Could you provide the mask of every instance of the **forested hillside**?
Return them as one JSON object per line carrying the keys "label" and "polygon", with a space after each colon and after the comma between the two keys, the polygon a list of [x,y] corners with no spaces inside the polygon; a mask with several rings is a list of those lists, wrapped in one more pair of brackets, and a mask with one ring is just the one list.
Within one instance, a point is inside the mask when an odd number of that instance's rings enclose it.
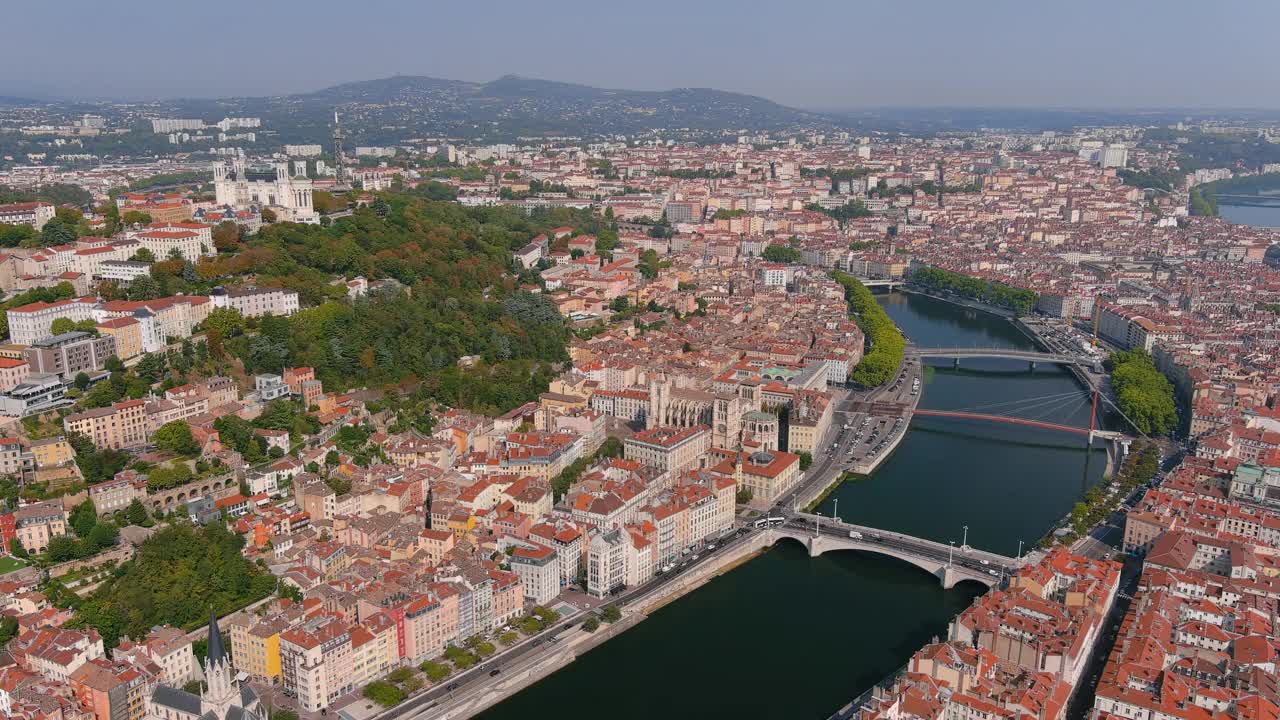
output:
{"label": "forested hillside", "polygon": [[[554,364],[566,359],[567,328],[550,300],[519,288],[519,278],[511,264],[511,251],[529,242],[532,236],[556,225],[591,223],[572,213],[549,213],[531,218],[511,209],[464,207],[393,192],[329,227],[283,224],[270,226],[249,240],[241,252],[198,265],[196,271],[203,282],[229,281],[248,272],[261,285],[281,285],[299,290],[308,309],[290,318],[263,318],[256,328],[230,317],[211,324],[211,352],[229,352],[243,361],[248,372],[277,372],[288,366],[312,366],[327,388],[371,387],[408,380],[420,380],[428,396],[441,402],[491,411],[505,410],[533,398],[546,387]],[[345,286],[329,282],[334,277],[394,278],[405,290],[389,289],[348,303]],[[463,370],[458,363],[465,356],[478,356],[474,366]]]}

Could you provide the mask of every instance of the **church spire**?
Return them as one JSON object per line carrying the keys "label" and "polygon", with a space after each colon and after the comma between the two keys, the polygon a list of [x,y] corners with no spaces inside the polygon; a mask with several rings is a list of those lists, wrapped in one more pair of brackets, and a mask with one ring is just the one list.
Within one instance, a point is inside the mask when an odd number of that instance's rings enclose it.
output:
{"label": "church spire", "polygon": [[210,663],[221,663],[225,662],[225,649],[221,634],[217,622],[217,617],[212,606],[210,606],[210,616],[207,639],[207,656]]}

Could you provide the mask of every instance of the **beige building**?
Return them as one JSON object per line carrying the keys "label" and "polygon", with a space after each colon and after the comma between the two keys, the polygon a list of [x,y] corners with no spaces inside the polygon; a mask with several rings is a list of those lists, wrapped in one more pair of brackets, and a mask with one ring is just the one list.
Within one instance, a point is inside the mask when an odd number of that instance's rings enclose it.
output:
{"label": "beige building", "polygon": [[788,451],[794,453],[809,452],[814,453],[829,429],[833,414],[830,396],[825,393],[809,391],[798,391],[794,399],[789,417],[788,438]]}
{"label": "beige building", "polygon": [[72,462],[75,457],[74,450],[65,437],[56,437],[32,441],[30,448],[37,468],[41,469],[64,466]]}
{"label": "beige building", "polygon": [[625,458],[674,474],[697,467],[710,446],[710,428],[704,425],[694,425],[689,427],[656,427],[633,434],[624,441]]}
{"label": "beige building", "polygon": [[121,449],[141,446],[147,444],[147,421],[144,400],[131,400],[103,408],[98,408],[66,416],[64,420],[64,429],[68,432],[77,432],[87,437],[99,448]]}
{"label": "beige building", "polygon": [[126,509],[134,499],[145,500],[146,494],[145,487],[140,484],[135,484],[134,480],[126,476],[116,478],[92,485],[88,490],[89,499],[93,501],[99,515],[105,515]]}
{"label": "beige building", "polygon": [[7,392],[25,380],[31,372],[29,363],[24,359],[0,358],[0,392]]}
{"label": "beige building", "polygon": [[26,551],[33,554],[45,552],[48,548],[50,539],[67,534],[66,515],[59,502],[41,502],[22,507],[14,512],[16,536]]}
{"label": "beige building", "polygon": [[347,624],[331,616],[322,616],[300,627],[283,632],[280,636],[281,664],[284,690],[296,698],[300,709],[307,712],[318,712],[340,697],[356,688],[352,670],[353,663],[351,637]]}
{"label": "beige building", "polygon": [[733,477],[739,490],[750,490],[754,503],[770,506],[781,496],[795,487],[800,479],[799,456],[791,453],[778,451],[770,452],[761,451],[750,454],[738,453],[733,457],[726,459],[714,468],[713,472],[726,476]]}

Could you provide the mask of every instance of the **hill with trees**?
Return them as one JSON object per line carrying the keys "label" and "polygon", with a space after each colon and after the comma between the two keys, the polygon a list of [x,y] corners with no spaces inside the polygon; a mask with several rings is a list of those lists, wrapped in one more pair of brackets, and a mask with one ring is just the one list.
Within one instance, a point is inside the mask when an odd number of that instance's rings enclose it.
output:
{"label": "hill with trees", "polygon": [[[405,193],[389,193],[330,226],[283,224],[270,226],[249,240],[241,253],[200,263],[194,270],[204,283],[221,282],[252,272],[260,285],[278,285],[298,290],[309,308],[291,317],[262,317],[253,329],[243,319],[219,316],[210,331],[210,354],[229,353],[242,360],[248,373],[277,372],[288,366],[312,366],[327,388],[342,389],[417,380],[430,398],[453,405],[493,411],[509,409],[544,392],[557,363],[565,361],[568,330],[555,305],[544,296],[520,288],[538,278],[523,276],[512,263],[511,253],[535,235],[558,225],[574,225],[588,231],[597,229],[586,215],[556,211],[529,216],[508,208],[466,208]],[[405,289],[376,291],[369,297],[347,302],[344,284],[330,284],[332,275],[396,279]]]}

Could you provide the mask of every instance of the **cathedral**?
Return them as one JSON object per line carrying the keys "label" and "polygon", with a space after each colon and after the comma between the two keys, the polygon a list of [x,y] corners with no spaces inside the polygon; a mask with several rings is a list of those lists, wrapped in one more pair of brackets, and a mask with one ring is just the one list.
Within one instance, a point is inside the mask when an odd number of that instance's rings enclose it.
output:
{"label": "cathedral", "polygon": [[155,687],[148,704],[147,720],[264,720],[258,697],[252,688],[235,680],[217,622],[216,616],[211,609],[208,631],[208,653],[204,668],[205,686],[200,695],[162,684]]}
{"label": "cathedral", "polygon": [[688,427],[695,425],[707,425],[712,431],[711,444],[715,447],[736,450],[741,448],[744,434],[752,436],[772,449],[778,448],[778,433],[776,416],[769,423],[762,412],[758,386],[748,383],[737,384],[731,391],[713,392],[678,386],[670,376],[655,376],[649,380],[649,407],[646,417],[646,426],[650,429],[661,426]]}
{"label": "cathedral", "polygon": [[287,163],[276,163],[261,165],[248,165],[241,156],[228,163],[220,163],[214,166],[214,184],[217,205],[233,207],[237,210],[247,210],[253,207],[268,207],[275,211],[279,220],[313,224],[319,222],[319,214],[313,209],[312,182],[309,178],[290,176]]}

